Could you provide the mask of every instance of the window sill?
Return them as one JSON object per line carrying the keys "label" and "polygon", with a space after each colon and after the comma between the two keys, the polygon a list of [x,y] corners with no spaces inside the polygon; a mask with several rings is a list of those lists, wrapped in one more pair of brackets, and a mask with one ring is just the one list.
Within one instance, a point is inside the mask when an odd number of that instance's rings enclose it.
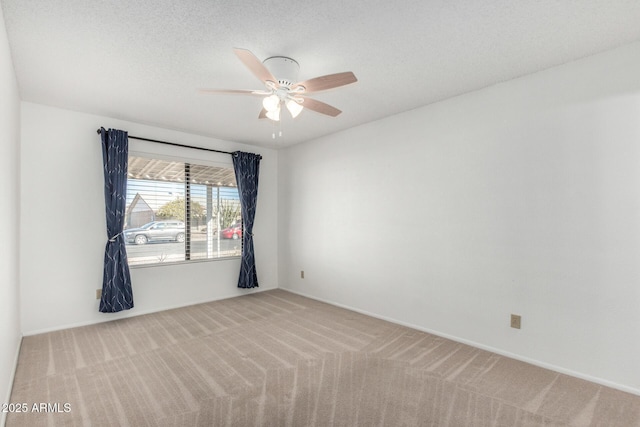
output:
{"label": "window sill", "polygon": [[205,259],[201,259],[186,261],[177,261],[145,264],[129,265],[129,269],[142,269],[146,268],[159,267],[181,265],[185,265],[198,263],[204,263],[224,261],[233,260],[237,260],[241,259],[241,256],[231,256],[229,257],[225,257]]}

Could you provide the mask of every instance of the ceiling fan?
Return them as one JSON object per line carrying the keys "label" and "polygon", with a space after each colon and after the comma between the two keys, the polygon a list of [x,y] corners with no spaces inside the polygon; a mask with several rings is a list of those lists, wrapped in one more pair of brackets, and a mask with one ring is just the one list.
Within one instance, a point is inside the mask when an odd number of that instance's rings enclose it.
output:
{"label": "ceiling fan", "polygon": [[297,117],[304,108],[333,117],[340,114],[341,110],[322,102],[309,97],[306,95],[354,83],[358,80],[352,72],[344,72],[322,76],[299,82],[297,80],[299,65],[296,61],[288,57],[278,56],[267,58],[262,62],[252,53],[248,50],[234,47],[234,52],[246,67],[259,79],[264,83],[266,90],[236,90],[214,89],[200,89],[204,93],[235,94],[259,96],[263,98],[263,108],[258,117],[279,121],[280,117],[281,105],[285,106],[293,118]]}

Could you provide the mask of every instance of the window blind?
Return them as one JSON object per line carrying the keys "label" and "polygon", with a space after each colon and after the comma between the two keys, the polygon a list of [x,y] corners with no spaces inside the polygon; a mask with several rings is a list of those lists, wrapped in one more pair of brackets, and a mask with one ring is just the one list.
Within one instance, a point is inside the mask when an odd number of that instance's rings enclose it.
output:
{"label": "window blind", "polygon": [[196,164],[178,159],[154,158],[148,155],[142,156],[129,154],[129,158],[124,236],[127,243],[128,262],[130,266],[208,260],[241,255],[242,229],[241,225],[240,204],[233,167],[220,167]]}

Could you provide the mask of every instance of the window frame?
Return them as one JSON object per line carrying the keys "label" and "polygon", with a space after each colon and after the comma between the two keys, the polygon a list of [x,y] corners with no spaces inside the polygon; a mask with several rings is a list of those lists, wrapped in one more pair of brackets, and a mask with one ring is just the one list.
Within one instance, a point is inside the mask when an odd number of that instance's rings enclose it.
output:
{"label": "window frame", "polygon": [[[228,169],[233,170],[233,162],[230,155],[203,151],[198,153],[198,158],[192,155],[195,148],[181,148],[168,150],[164,147],[144,141],[134,141],[130,140],[128,156],[140,157],[157,160],[182,163],[189,168],[194,165]],[[186,213],[188,206],[192,201],[187,189],[194,185],[201,185],[198,183],[194,183],[185,179],[185,229],[184,254],[185,259],[173,261],[161,261],[152,263],[130,264],[129,259],[129,253],[127,259],[128,265],[130,269],[159,267],[164,266],[235,260],[241,259],[241,254],[208,258],[204,257],[191,258],[191,239],[192,231],[190,227],[191,218]],[[214,185],[213,188],[237,188],[234,175],[233,185]],[[221,238],[222,225],[217,229],[217,240]],[[127,191],[129,191],[129,175],[127,181]],[[168,219],[164,221],[173,221],[182,222],[178,220]],[[242,242],[240,238],[240,252],[242,249]],[[215,194],[212,202],[216,202]]]}

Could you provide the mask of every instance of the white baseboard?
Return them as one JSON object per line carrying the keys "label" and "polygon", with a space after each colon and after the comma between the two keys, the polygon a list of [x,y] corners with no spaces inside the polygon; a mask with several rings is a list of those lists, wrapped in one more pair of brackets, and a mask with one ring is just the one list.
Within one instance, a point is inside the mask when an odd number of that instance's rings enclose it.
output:
{"label": "white baseboard", "polygon": [[[11,403],[11,395],[18,363],[21,346],[23,336],[21,334],[15,353],[14,362],[12,372],[9,381],[9,385],[6,397],[2,402],[5,403]],[[0,426],[4,427],[6,423],[6,419],[7,413],[3,411],[0,416]]]}
{"label": "white baseboard", "polygon": [[79,327],[97,324],[122,319],[134,317],[184,307],[211,302],[238,297],[245,295],[277,289],[276,287],[266,288],[259,287],[257,288],[246,289],[246,293],[242,294],[235,294],[219,296],[214,298],[203,300],[193,301],[175,305],[161,306],[146,310],[137,311],[134,313],[124,312],[116,313],[114,318],[110,316],[115,313],[107,314],[102,318],[90,320],[83,322],[78,322],[47,328],[23,332],[23,336],[29,336]]}
{"label": "white baseboard", "polygon": [[578,372],[558,366],[526,357],[462,338],[443,333],[420,326],[405,322],[353,307],[331,301],[301,292],[285,288],[279,288],[279,289],[325,303],[376,318],[424,332],[464,344],[504,356],[513,359],[528,363],[536,366],[581,379],[625,392],[640,396],[640,389],[638,389],[586,374]]}

